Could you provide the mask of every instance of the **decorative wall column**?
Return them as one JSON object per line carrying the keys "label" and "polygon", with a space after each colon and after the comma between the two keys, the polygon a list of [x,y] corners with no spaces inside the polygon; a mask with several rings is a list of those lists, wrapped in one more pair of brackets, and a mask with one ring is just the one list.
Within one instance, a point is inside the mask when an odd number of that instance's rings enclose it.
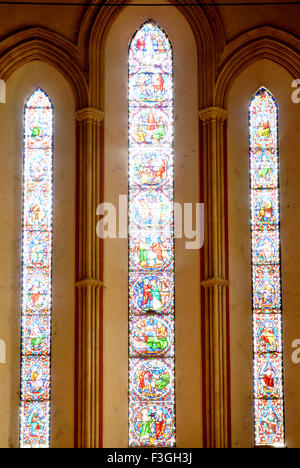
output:
{"label": "decorative wall column", "polygon": [[76,383],[77,393],[75,401],[75,446],[79,448],[97,448],[101,446],[102,440],[101,422],[102,418],[102,295],[103,277],[102,254],[103,244],[96,234],[96,208],[102,201],[103,179],[103,112],[95,108],[83,108],[76,113],[77,129],[77,206],[76,273],[76,373]]}
{"label": "decorative wall column", "polygon": [[202,164],[203,198],[205,206],[205,239],[202,260],[202,310],[204,389],[204,445],[209,448],[227,448],[230,444],[230,420],[229,349],[228,334],[229,326],[227,300],[228,288],[227,247],[227,200],[226,175],[227,171],[226,160],[226,128],[225,121],[227,117],[226,110],[216,107],[210,107],[200,111],[199,115],[202,122],[201,130]]}

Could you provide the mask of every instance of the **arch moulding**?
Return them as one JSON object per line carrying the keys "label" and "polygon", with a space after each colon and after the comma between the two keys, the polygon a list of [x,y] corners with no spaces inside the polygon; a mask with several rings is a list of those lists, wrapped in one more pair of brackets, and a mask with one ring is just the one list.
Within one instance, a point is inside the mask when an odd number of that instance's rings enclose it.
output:
{"label": "arch moulding", "polygon": [[[211,0],[206,0],[205,3],[209,4],[210,8],[200,7],[196,1],[193,8],[182,5],[174,7],[180,11],[189,24],[194,34],[198,49],[199,87],[198,100],[199,98],[199,108],[212,105],[214,80],[216,75],[218,60],[225,46],[225,34],[222,22],[218,12],[212,5]],[[91,7],[87,12],[80,31],[78,43],[82,51],[87,41],[85,37],[90,37],[89,44],[89,76],[91,99],[91,105],[100,109],[103,107],[103,84],[104,62],[104,49],[103,45],[110,28],[116,17],[127,5],[121,6],[119,1],[118,6],[108,6],[100,9],[96,17],[92,15]],[[184,2],[191,4],[190,0],[184,0]],[[176,0],[168,0],[172,3]]]}
{"label": "arch moulding", "polygon": [[20,67],[26,63],[36,60],[40,60],[49,64],[58,70],[64,76],[71,86],[75,98],[76,108],[81,108],[87,106],[89,101],[88,84],[82,68],[83,63],[75,46],[59,35],[42,28],[31,28],[26,30],[19,32],[3,40],[0,44],[0,78],[6,80]]}
{"label": "arch moulding", "polygon": [[296,78],[300,76],[300,40],[286,32],[272,27],[265,26],[250,31],[237,38],[227,45],[222,55],[214,95],[214,106],[226,107],[228,94],[233,82],[239,74],[249,66],[259,60],[264,59],[268,59],[280,65],[288,71],[292,76]]}

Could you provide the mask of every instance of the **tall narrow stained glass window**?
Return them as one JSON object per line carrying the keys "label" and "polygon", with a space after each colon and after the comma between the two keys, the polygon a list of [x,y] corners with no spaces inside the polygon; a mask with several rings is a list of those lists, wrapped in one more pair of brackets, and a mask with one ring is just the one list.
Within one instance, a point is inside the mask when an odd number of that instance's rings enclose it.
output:
{"label": "tall narrow stained glass window", "polygon": [[284,446],[284,413],[282,337],[281,282],[280,243],[279,173],[278,116],[278,106],[272,94],[262,87],[252,99],[249,109],[250,135],[251,207],[252,255],[253,322],[254,354],[254,390],[255,412],[255,446]]}
{"label": "tall narrow stained glass window", "polygon": [[36,89],[28,99],[25,106],[24,127],[23,233],[22,250],[22,317],[21,396],[20,419],[20,447],[25,448],[49,448],[50,430],[50,353],[51,331],[51,272],[52,250],[52,170],[53,148],[53,109],[50,99],[41,89]]}
{"label": "tall narrow stained glass window", "polygon": [[166,33],[153,22],[149,21],[142,26],[133,37],[129,50],[129,326],[130,332],[129,355],[129,446],[145,446],[172,447],[175,443],[174,360],[174,285],[173,160],[173,59],[171,45]]}

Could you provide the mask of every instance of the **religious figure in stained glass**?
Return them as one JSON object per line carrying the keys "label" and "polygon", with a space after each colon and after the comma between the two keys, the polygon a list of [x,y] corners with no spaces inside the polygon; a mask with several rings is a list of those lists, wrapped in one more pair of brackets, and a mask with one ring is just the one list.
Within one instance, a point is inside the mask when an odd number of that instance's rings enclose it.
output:
{"label": "religious figure in stained glass", "polygon": [[173,61],[171,44],[166,34],[153,21],[148,21],[135,34],[129,47],[129,324],[130,332],[129,355],[129,446],[170,447],[175,446],[174,369],[174,284],[173,171]]}
{"label": "religious figure in stained glass", "polygon": [[280,247],[279,179],[278,117],[278,109],[276,101],[268,90],[261,88],[252,99],[249,109],[250,139],[251,206],[252,260],[253,317],[254,349],[254,390],[255,412],[255,445],[260,446],[284,446],[284,402],[283,379],[282,336],[281,282]]}
{"label": "religious figure in stained glass", "polygon": [[22,333],[20,431],[20,444],[22,448],[49,448],[50,426],[50,353],[51,331],[51,272],[52,250],[52,177],[53,141],[53,109],[50,99],[41,89],[36,89],[28,99],[25,106],[23,203],[22,276]]}

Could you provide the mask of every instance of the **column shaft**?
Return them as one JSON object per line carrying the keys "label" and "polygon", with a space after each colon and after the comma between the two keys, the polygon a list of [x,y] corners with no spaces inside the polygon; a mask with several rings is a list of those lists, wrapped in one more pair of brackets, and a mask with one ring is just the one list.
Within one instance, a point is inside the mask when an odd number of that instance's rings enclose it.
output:
{"label": "column shaft", "polygon": [[226,236],[225,203],[226,197],[225,188],[226,184],[224,138],[224,124],[227,114],[224,109],[213,107],[199,111],[202,126],[203,172],[205,215],[205,240],[202,260],[203,264],[202,273],[203,299],[202,322],[204,343],[202,349],[203,353],[204,379],[204,411],[205,445],[210,448],[224,448],[229,446],[230,442],[229,388],[228,355],[229,344],[227,339],[229,327],[226,294],[228,285],[226,263],[227,253]]}
{"label": "column shaft", "polygon": [[76,402],[75,415],[76,421],[75,446],[79,448],[97,448],[101,446],[102,387],[102,285],[102,240],[98,239],[96,233],[96,209],[98,204],[102,202],[101,172],[102,166],[103,112],[93,108],[80,109],[76,114],[77,128],[77,229],[76,247],[77,249],[76,266]]}

